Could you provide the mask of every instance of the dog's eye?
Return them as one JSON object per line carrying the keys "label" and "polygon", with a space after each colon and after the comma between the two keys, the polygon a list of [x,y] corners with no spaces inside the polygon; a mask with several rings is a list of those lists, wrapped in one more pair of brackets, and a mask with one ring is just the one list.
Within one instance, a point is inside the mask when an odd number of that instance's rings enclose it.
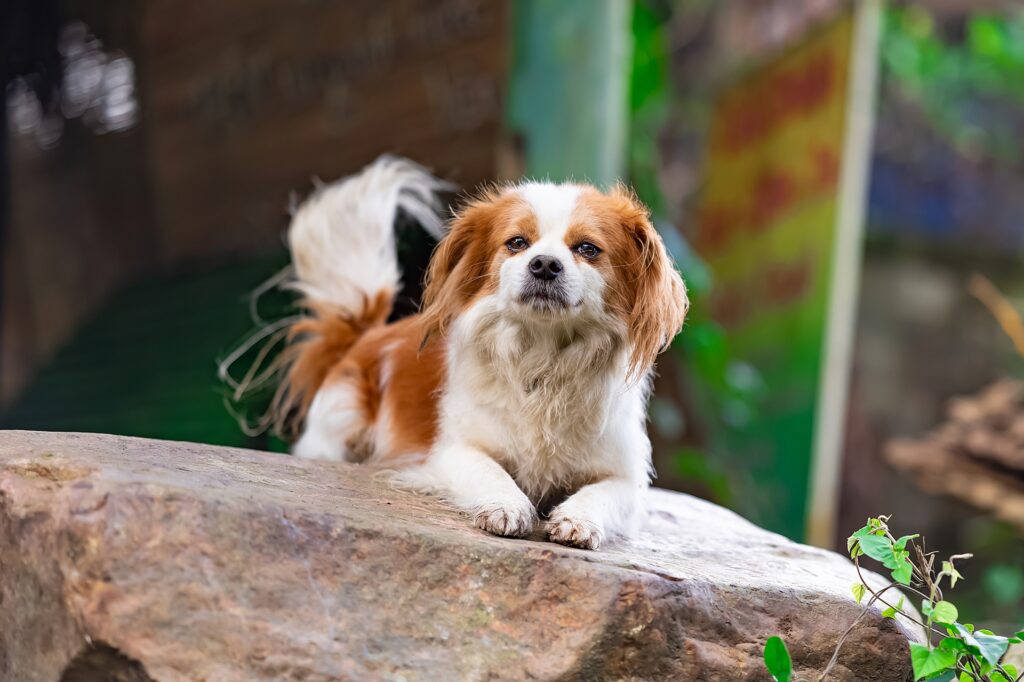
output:
{"label": "dog's eye", "polygon": [[601,252],[600,248],[589,242],[582,242],[574,248],[576,252],[588,260],[592,260],[598,256]]}
{"label": "dog's eye", "polygon": [[524,250],[529,247],[529,243],[521,236],[516,236],[506,242],[506,247],[513,252],[518,252]]}

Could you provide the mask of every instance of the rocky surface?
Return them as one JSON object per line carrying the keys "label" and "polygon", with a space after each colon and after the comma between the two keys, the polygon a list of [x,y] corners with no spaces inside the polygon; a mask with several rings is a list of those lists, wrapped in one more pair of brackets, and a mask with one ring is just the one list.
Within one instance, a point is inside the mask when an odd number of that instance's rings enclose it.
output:
{"label": "rocky surface", "polygon": [[[365,469],[250,451],[99,435],[2,432],[0,436],[0,680],[380,680],[533,679],[768,680],[759,656],[766,637],[781,633],[792,647],[799,679],[817,679],[841,633],[859,612],[849,593],[855,575],[849,562],[836,554],[791,543],[709,503],[678,494],[654,491],[651,516],[641,537],[591,553],[541,541],[501,539],[475,530],[466,518],[432,500],[391,489]],[[911,678],[906,628],[873,613],[853,632],[830,679],[902,682]]]}

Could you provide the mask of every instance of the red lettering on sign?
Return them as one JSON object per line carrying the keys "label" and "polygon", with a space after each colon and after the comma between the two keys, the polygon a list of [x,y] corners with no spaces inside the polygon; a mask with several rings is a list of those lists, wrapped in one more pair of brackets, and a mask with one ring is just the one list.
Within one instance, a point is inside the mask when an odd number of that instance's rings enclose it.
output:
{"label": "red lettering on sign", "polygon": [[830,52],[822,51],[806,62],[766,75],[761,81],[723,103],[720,123],[715,129],[714,145],[731,154],[742,152],[747,147],[754,146],[773,133],[782,125],[798,118],[809,116],[826,103],[833,94],[837,84],[835,58]]}

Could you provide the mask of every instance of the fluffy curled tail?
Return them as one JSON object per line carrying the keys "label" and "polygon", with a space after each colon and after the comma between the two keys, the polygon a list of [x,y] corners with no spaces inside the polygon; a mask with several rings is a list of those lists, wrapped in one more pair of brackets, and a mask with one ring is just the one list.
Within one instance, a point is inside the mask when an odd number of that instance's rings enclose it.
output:
{"label": "fluffy curled tail", "polygon": [[[394,229],[397,212],[403,210],[439,240],[443,229],[437,192],[451,188],[422,167],[405,159],[383,156],[359,173],[321,187],[295,210],[287,235],[293,263],[288,273],[273,284],[300,293],[300,315],[264,327],[220,364],[220,376],[232,387],[236,401],[274,381],[278,383],[267,414],[254,425],[242,423],[246,430],[260,432],[268,428],[289,441],[296,437],[310,403],[329,371],[367,330],[386,322],[401,284]],[[239,381],[231,377],[230,366],[260,342],[264,342],[248,372]],[[260,367],[276,345],[284,341],[286,347],[266,368]]]}

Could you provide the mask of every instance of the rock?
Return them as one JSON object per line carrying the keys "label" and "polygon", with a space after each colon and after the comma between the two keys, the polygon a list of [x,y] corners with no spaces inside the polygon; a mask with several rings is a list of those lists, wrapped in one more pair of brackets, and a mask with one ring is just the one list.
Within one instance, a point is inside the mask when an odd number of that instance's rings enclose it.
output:
{"label": "rock", "polygon": [[[780,633],[791,646],[799,679],[817,679],[840,635],[860,612],[849,591],[855,575],[850,562],[836,554],[792,543],[707,502],[675,493],[653,491],[650,520],[640,538],[591,553],[535,540],[508,540],[477,532],[467,518],[434,500],[391,489],[364,467],[316,462],[245,450],[88,434],[0,432],[0,679],[13,681],[96,680],[468,680],[501,679],[769,680],[760,657],[765,638]],[[871,612],[852,633],[830,680],[902,681],[911,679],[907,643],[913,629]]]}

